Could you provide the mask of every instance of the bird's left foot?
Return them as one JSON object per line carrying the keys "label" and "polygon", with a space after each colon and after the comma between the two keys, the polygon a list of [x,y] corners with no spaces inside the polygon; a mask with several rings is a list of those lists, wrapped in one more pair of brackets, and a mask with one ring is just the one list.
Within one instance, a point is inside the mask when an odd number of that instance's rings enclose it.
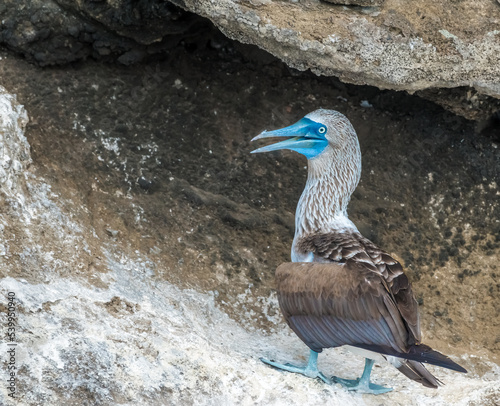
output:
{"label": "bird's left foot", "polygon": [[355,391],[361,393],[376,394],[380,394],[388,392],[393,390],[392,388],[388,388],[380,385],[375,384],[369,381],[363,380],[360,378],[353,380],[345,379],[334,377],[332,377],[333,382],[341,384],[345,388],[350,391]]}
{"label": "bird's left foot", "polygon": [[318,370],[317,365],[317,355],[319,354],[311,350],[310,355],[307,366],[303,367],[299,367],[288,363],[284,364],[277,363],[264,358],[260,358],[261,361],[267,364],[276,368],[290,372],[297,373],[304,375],[310,378],[319,378],[324,382],[330,385],[332,384],[332,380],[331,380]]}

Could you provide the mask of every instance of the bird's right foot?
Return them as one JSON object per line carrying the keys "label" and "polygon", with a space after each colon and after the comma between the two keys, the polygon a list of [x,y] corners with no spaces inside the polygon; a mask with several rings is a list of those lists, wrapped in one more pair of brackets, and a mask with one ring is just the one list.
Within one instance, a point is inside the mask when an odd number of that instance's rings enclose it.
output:
{"label": "bird's right foot", "polygon": [[355,391],[359,393],[376,394],[382,394],[393,390],[389,388],[370,382],[370,377],[374,361],[370,359],[366,358],[365,361],[365,367],[362,375],[360,378],[353,380],[332,377],[333,382],[341,384],[345,388],[350,391]]}

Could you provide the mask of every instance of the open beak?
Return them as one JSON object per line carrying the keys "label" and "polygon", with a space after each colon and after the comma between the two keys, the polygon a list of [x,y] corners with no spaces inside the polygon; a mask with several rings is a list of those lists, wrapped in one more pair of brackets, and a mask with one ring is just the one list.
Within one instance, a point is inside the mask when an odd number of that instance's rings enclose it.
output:
{"label": "open beak", "polygon": [[289,137],[286,140],[265,146],[252,151],[251,153],[260,153],[286,149],[298,152],[304,155],[309,159],[314,157],[324,150],[328,143],[324,136],[318,134],[317,129],[321,125],[307,118],[303,118],[296,123],[290,126],[272,131],[265,131],[252,139],[252,141],[265,138],[280,137]]}

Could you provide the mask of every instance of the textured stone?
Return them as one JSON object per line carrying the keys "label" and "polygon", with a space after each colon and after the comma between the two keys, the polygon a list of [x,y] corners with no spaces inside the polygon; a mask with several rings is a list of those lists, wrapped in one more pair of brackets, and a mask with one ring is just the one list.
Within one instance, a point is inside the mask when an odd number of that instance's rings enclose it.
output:
{"label": "textured stone", "polygon": [[[405,90],[411,92],[427,89],[469,87],[475,92],[486,97],[482,107],[486,107],[486,113],[482,113],[482,108],[467,107],[470,118],[484,117],[499,108],[494,99],[500,98],[500,7],[488,0],[443,1],[437,6],[434,1],[412,2],[395,0],[387,1],[379,8],[363,10],[314,1],[297,3],[290,3],[276,0],[256,5],[245,1],[227,0],[208,2],[193,0],[172,0],[177,4],[193,12],[209,18],[228,36],[242,42],[255,44],[268,51],[296,69],[303,70],[309,69],[317,74],[339,77],[342,81],[358,84],[366,84],[385,89]],[[463,104],[467,104],[465,91],[455,110],[451,102],[444,103],[459,114],[464,112]]]}
{"label": "textured stone", "polygon": [[385,0],[322,0],[333,4],[352,5],[366,7],[379,6],[383,4]]}
{"label": "textured stone", "polygon": [[[208,18],[228,36],[241,42],[254,44],[278,57],[290,66],[300,70],[310,70],[319,75],[334,76],[345,82],[388,89],[416,92],[467,118],[478,120],[490,117],[492,113],[499,110],[500,86],[500,6],[488,0],[447,0],[437,3],[432,0],[413,2],[398,0],[333,0],[329,3],[317,0],[297,1],[267,0],[225,0],[211,1],[189,0],[170,0],[184,9]],[[90,57],[107,60],[116,60],[126,65],[140,62],[150,55],[168,52],[179,42],[194,37],[205,22],[193,14],[184,12],[168,2],[159,0],[113,0],[94,1],[86,0],[22,0],[22,8],[17,0],[7,0],[0,8],[1,27],[0,42],[41,65],[62,64]],[[452,88],[451,99],[440,97],[435,89]]]}
{"label": "textured stone", "polygon": [[97,22],[111,31],[125,37],[130,38],[140,44],[147,45],[161,41],[163,37],[185,31],[187,26],[189,26],[188,22],[182,19],[183,13],[176,7],[166,1],[150,0],[129,1],[125,0],[102,1],[76,0],[55,0],[62,8],[91,21]]}
{"label": "textured stone", "polygon": [[[16,332],[17,400],[10,402],[4,385],[0,385],[0,405],[100,405],[302,405],[307,404],[440,406],[444,404],[495,406],[499,397],[498,278],[500,156],[498,135],[475,132],[475,124],[440,109],[432,103],[406,94],[344,84],[337,80],[293,71],[274,58],[252,58],[262,51],[230,41],[210,28],[198,49],[175,47],[169,59],[128,67],[89,60],[75,69],[43,69],[0,50],[0,75],[3,85],[18,97],[2,93],[0,151],[5,151],[3,162],[20,162],[5,169],[12,186],[0,195],[0,331],[5,333],[7,292],[16,293]],[[327,105],[348,115],[359,135],[363,153],[363,177],[349,207],[349,216],[371,240],[402,257],[420,302],[424,340],[468,368],[469,375],[431,368],[446,385],[434,391],[407,380],[387,364],[373,369],[375,382],[395,387],[394,392],[378,397],[352,395],[336,385],[330,387],[298,375],[282,373],[260,363],[259,356],[303,364],[308,350],[283,322],[273,288],[275,266],[289,259],[295,206],[307,175],[305,160],[288,152],[255,157],[249,140],[261,131],[292,123],[311,110]],[[363,360],[340,349],[323,353],[318,364],[325,373],[355,378],[362,370]],[[6,380],[6,342],[0,339],[0,381]]]}
{"label": "textured stone", "polygon": [[91,57],[109,60],[117,59],[124,64],[139,62],[147,54],[167,51],[180,40],[179,36],[191,27],[196,17],[184,12],[170,3],[162,1],[140,1],[132,2],[124,0],[111,1],[63,0],[6,0],[0,7],[0,16],[2,23],[0,30],[0,43],[42,66],[67,63]]}
{"label": "textured stone", "polygon": [[4,88],[0,86],[0,183],[2,186],[1,191],[6,195],[13,198],[17,193],[22,193],[22,189],[26,170],[31,161],[29,145],[24,134],[24,129],[28,121],[27,111],[18,103],[15,96],[8,93]]}

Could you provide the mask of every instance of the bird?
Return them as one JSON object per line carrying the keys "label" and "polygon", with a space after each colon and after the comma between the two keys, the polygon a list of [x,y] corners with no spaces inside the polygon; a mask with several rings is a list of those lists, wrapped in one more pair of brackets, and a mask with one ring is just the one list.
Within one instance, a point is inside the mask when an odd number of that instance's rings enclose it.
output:
{"label": "bird", "polygon": [[[371,382],[370,375],[375,361],[387,361],[409,378],[429,388],[436,388],[443,383],[428,371],[423,364],[428,363],[463,373],[468,372],[448,357],[422,343],[418,306],[410,282],[398,260],[363,236],[347,215],[347,205],[361,178],[361,153],[357,134],[346,116],[334,110],[319,109],[310,113],[291,126],[258,134],[252,141],[275,137],[287,139],[256,149],[251,153],[262,153],[286,149],[300,153],[308,159],[307,181],[296,208],[295,231],[291,251],[291,261],[278,266],[275,276],[277,293],[280,309],[287,324],[311,350],[306,367],[280,363],[261,357],[262,362],[279,369],[302,374],[311,378],[318,378],[328,384],[339,383],[348,390],[364,393],[381,394],[393,389]],[[317,357],[323,349],[341,346],[365,357],[365,366],[362,375],[356,379],[328,377],[318,370]]]}

